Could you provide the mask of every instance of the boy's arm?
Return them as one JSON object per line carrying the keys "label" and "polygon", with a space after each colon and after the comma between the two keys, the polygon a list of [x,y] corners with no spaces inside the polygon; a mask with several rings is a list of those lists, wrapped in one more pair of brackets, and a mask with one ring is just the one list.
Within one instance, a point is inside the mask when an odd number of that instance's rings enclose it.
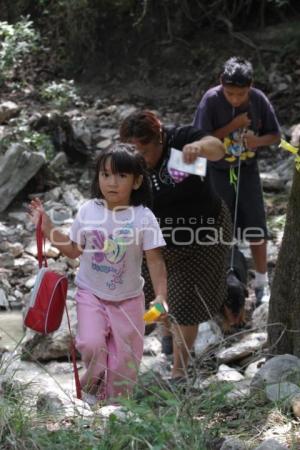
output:
{"label": "boy's arm", "polygon": [[243,138],[245,145],[246,148],[253,149],[260,147],[263,147],[278,143],[279,143],[281,137],[280,133],[272,134],[267,134],[260,136],[258,136],[252,133],[248,132],[246,132]]}
{"label": "boy's arm", "polygon": [[165,303],[167,299],[167,273],[165,264],[160,247],[148,250],[145,251],[146,260],[156,298],[155,298],[154,302]]}
{"label": "boy's arm", "polygon": [[251,121],[248,116],[247,112],[244,113],[240,114],[235,117],[227,124],[223,127],[217,129],[212,132],[212,135],[222,140],[223,139],[227,136],[234,131],[238,129],[250,127]]}

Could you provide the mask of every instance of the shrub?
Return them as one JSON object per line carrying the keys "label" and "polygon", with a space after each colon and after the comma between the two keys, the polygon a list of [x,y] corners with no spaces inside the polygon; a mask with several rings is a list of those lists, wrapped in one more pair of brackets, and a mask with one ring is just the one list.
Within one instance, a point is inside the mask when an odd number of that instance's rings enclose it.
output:
{"label": "shrub", "polygon": [[26,59],[30,58],[31,54],[38,50],[38,45],[40,37],[38,32],[34,29],[33,24],[28,17],[20,19],[22,20],[13,25],[6,22],[0,22],[0,84],[12,78],[17,70],[24,64]]}
{"label": "shrub", "polygon": [[40,94],[43,99],[51,103],[55,107],[61,110],[65,109],[72,104],[76,104],[77,105],[81,103],[80,97],[77,94],[74,84],[74,80],[68,80],[63,79],[59,82],[54,81],[43,85],[40,91]]}

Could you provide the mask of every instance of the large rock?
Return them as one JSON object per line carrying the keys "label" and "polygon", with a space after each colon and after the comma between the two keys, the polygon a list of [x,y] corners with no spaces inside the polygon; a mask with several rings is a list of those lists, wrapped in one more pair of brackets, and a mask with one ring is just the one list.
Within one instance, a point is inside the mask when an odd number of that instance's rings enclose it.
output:
{"label": "large rock", "polygon": [[223,338],[222,331],[215,321],[209,320],[211,321],[204,322],[199,325],[197,337],[194,345],[194,349],[196,357],[200,357],[204,354],[211,348],[216,345],[222,342]]}
{"label": "large rock", "polygon": [[14,102],[8,101],[0,104],[0,122],[1,124],[8,121],[11,118],[15,116],[19,113],[20,109],[20,107],[16,104]]}
{"label": "large rock", "polygon": [[221,447],[220,450],[247,450],[247,447],[245,443],[240,440],[235,438],[229,437],[230,438],[226,438]]}
{"label": "large rock", "polygon": [[276,192],[284,190],[284,180],[280,177],[278,173],[274,172],[270,172],[272,173],[261,173],[260,176],[264,190],[268,191],[272,191]]}
{"label": "large rock", "polygon": [[42,153],[34,152],[29,149],[25,146],[20,144],[12,144],[5,154],[0,158],[0,212],[3,212],[19,192],[24,188],[27,183],[38,171],[45,163],[45,157]]}
{"label": "large rock", "polygon": [[300,393],[300,389],[296,384],[288,382],[280,382],[282,383],[277,383],[268,385],[266,388],[266,395],[269,400],[273,402],[277,402],[285,400],[294,398],[295,395],[299,395]]}
{"label": "large rock", "polygon": [[274,439],[268,439],[262,443],[257,447],[253,450],[287,450],[287,447],[284,446]]}
{"label": "large rock", "polygon": [[[59,329],[53,333],[46,335],[35,333],[30,330],[27,331],[22,347],[22,352],[21,356],[23,360],[36,361],[47,361],[70,357],[70,350],[71,338],[67,322],[66,314],[64,312],[62,323]],[[75,336],[76,332],[77,318],[76,313],[75,302],[71,301],[68,301],[68,313],[69,313],[72,331],[72,335]]]}
{"label": "large rock", "polygon": [[282,383],[286,381],[299,385],[300,381],[300,359],[292,355],[287,354],[283,355],[276,356],[266,362],[264,366],[257,372],[252,380],[250,388],[251,388],[251,393],[261,392],[262,393],[268,385],[272,385],[278,383]]}
{"label": "large rock", "polygon": [[261,350],[266,345],[267,339],[267,333],[251,333],[244,336],[242,340],[228,348],[222,348],[216,352],[216,356],[220,364],[221,363],[227,364],[229,363],[240,360]]}

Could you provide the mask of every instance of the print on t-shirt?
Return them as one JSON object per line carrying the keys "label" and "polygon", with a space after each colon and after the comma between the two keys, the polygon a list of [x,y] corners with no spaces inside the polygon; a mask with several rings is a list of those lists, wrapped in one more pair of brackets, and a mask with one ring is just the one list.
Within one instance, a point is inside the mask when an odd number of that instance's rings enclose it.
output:
{"label": "print on t-shirt", "polygon": [[122,228],[118,229],[115,235],[110,235],[106,236],[101,230],[91,230],[91,234],[90,239],[92,250],[93,251],[92,256],[91,269],[97,272],[111,273],[113,275],[107,280],[106,285],[110,290],[114,290],[118,284],[123,284],[123,275],[125,271],[125,259],[128,239],[132,238],[132,224],[127,223]]}
{"label": "print on t-shirt", "polygon": [[[229,162],[234,162],[239,156],[243,160],[248,158],[252,158],[255,156],[255,152],[250,150],[245,147],[244,142],[243,136],[246,130],[242,128],[237,130],[236,130],[229,134],[229,136],[225,137],[224,142],[225,150],[226,154],[224,159]],[[248,133],[253,132],[248,129]]]}

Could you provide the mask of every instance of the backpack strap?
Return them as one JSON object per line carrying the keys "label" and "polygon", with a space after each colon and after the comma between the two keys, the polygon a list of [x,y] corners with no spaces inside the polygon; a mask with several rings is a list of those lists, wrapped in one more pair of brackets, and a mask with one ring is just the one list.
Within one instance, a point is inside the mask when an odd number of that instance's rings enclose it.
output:
{"label": "backpack strap", "polygon": [[71,328],[69,315],[67,306],[67,302],[65,302],[65,309],[67,317],[68,326],[70,335],[70,351],[72,360],[73,368],[75,383],[76,391],[76,395],[78,399],[82,399],[81,388],[81,386],[79,378],[78,368],[76,362],[76,350],[72,333]]}
{"label": "backpack strap", "polygon": [[[67,302],[65,302],[65,308],[67,319],[70,336],[70,350],[72,361],[75,381],[76,391],[76,395],[78,399],[82,399],[81,391],[81,387],[80,383],[78,370],[76,362],[76,350],[72,333],[71,328],[69,315],[67,307]],[[47,260],[45,253],[45,237],[42,231],[42,214],[40,214],[39,220],[36,229],[36,237],[38,257],[39,268],[43,268],[43,261],[44,263],[44,267],[48,267]]]}
{"label": "backpack strap", "polygon": [[45,251],[45,238],[42,231],[42,214],[40,214],[38,223],[36,227],[36,238],[37,248],[38,258],[39,268],[41,269],[43,266],[43,261],[44,263],[44,267],[48,267]]}

